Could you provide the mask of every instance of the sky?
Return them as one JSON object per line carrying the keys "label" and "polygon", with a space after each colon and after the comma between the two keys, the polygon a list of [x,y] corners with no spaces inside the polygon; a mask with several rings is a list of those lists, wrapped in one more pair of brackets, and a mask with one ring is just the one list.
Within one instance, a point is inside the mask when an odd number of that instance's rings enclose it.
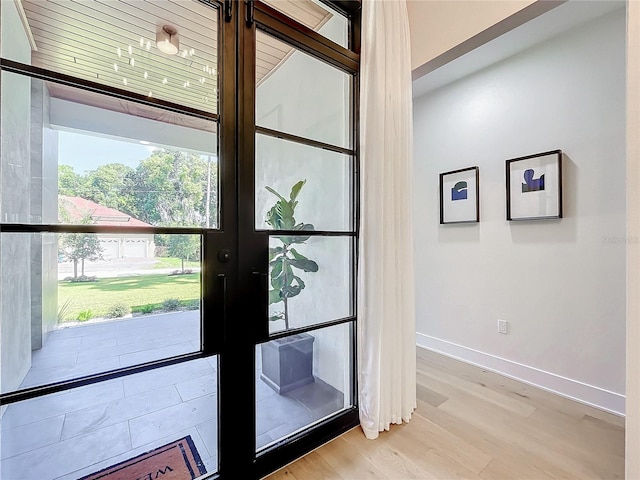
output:
{"label": "sky", "polygon": [[143,160],[150,156],[155,147],[151,145],[143,145],[139,143],[115,140],[107,138],[63,131],[59,131],[58,160],[60,165],[70,165],[76,173],[81,174],[91,170],[95,170],[98,166],[110,163],[121,163],[130,167],[134,168]]}

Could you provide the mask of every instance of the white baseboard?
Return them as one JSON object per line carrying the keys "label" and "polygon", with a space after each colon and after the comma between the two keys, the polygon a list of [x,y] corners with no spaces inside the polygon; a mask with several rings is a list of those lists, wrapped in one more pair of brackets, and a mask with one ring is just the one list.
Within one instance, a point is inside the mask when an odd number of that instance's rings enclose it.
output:
{"label": "white baseboard", "polygon": [[474,365],[577,401],[620,416],[625,416],[625,397],[626,396],[555,374],[463,346],[423,334],[417,332],[416,339],[418,346]]}

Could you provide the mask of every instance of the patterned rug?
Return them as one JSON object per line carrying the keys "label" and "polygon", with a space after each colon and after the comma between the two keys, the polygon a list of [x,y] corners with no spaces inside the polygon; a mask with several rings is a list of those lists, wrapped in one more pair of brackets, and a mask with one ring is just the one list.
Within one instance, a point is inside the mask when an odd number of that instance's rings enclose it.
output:
{"label": "patterned rug", "polygon": [[133,479],[154,480],[192,480],[207,473],[199,454],[190,436],[187,436],[168,444],[106,468],[78,480],[129,480]]}

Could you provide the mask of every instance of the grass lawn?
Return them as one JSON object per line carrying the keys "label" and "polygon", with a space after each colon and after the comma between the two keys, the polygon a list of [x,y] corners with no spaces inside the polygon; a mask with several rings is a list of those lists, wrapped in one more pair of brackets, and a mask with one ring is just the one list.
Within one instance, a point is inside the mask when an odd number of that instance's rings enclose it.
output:
{"label": "grass lawn", "polygon": [[[155,262],[153,266],[154,269],[161,269],[168,268],[181,269],[182,262],[180,258],[168,257],[156,257]],[[201,266],[199,261],[184,261],[184,268],[187,269],[199,268]]]}
{"label": "grass lawn", "polygon": [[95,282],[72,283],[63,281],[59,281],[58,294],[59,309],[69,300],[68,306],[63,317],[64,320],[77,320],[79,312],[90,309],[94,317],[104,317],[109,308],[117,304],[123,304],[135,311],[146,305],[152,305],[158,308],[163,301],[169,299],[197,302],[200,298],[200,273],[170,276],[165,274],[138,275],[126,277],[100,278]]}

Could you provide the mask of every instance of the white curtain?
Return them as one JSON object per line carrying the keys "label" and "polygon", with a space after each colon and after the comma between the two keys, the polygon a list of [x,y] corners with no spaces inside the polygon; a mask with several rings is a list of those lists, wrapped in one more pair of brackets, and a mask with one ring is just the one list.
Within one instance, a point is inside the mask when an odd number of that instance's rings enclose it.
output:
{"label": "white curtain", "polygon": [[360,249],[358,283],[358,344],[360,422],[365,435],[372,439],[392,424],[408,423],[416,406],[416,356],[413,253],[412,203],[412,94],[409,26],[405,0],[362,0],[361,86],[361,198]]}

